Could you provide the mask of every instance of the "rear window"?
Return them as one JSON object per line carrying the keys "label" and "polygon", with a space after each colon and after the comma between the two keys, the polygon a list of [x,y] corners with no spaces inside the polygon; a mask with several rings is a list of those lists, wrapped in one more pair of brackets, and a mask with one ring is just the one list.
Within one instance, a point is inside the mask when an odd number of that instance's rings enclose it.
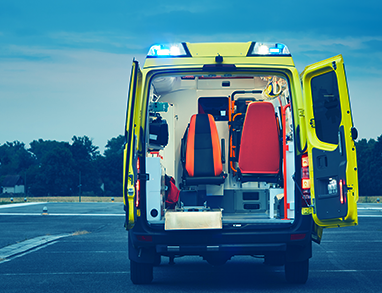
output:
{"label": "rear window", "polygon": [[198,113],[201,114],[210,114],[214,117],[215,121],[228,121],[228,97],[202,97],[198,99]]}
{"label": "rear window", "polygon": [[337,80],[335,72],[332,71],[325,74],[312,78],[311,83],[314,117],[314,125],[317,136],[321,141],[334,144],[338,144],[338,131],[341,120],[341,114],[339,94]]}

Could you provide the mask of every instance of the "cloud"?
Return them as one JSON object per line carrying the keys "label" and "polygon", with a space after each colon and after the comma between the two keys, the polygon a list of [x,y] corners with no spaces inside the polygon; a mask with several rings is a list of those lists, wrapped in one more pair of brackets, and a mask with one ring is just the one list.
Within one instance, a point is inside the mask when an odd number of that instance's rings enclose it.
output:
{"label": "cloud", "polygon": [[74,48],[82,48],[96,50],[105,52],[125,54],[128,53],[141,53],[146,51],[146,47],[141,45],[135,41],[133,37],[129,37],[128,35],[120,34],[113,32],[99,31],[101,32],[71,32],[64,31],[60,32],[51,33],[47,36],[51,39],[51,43],[55,43],[55,46],[59,48],[63,47]]}
{"label": "cloud", "polygon": [[7,62],[12,61],[16,59],[21,59],[29,61],[47,61],[51,59],[49,55],[44,52],[40,51],[32,50],[29,48],[22,47],[14,45],[10,45],[8,46],[2,45],[4,46],[0,46],[0,60],[3,62]]}
{"label": "cloud", "polygon": [[362,47],[364,48],[360,49],[364,52],[369,52],[373,53],[378,52],[382,52],[382,38],[377,38],[366,41],[363,41],[362,43]]}

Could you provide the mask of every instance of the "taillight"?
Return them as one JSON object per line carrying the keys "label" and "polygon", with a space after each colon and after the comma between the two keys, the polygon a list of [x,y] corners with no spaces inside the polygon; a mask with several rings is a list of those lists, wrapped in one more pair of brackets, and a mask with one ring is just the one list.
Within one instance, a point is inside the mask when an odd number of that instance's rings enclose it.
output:
{"label": "taillight", "polygon": [[136,196],[136,200],[135,204],[137,208],[140,206],[140,179],[138,179],[139,178],[140,170],[140,160],[138,156],[137,161],[137,179],[135,185]]}
{"label": "taillight", "polygon": [[148,242],[152,242],[153,241],[152,236],[148,235],[137,235],[137,239],[140,241]]}
{"label": "taillight", "polygon": [[339,188],[340,196],[340,200],[341,204],[347,203],[346,202],[346,195],[344,193],[344,184],[345,186],[344,180],[341,179],[339,182]]}
{"label": "taillight", "polygon": [[303,194],[303,198],[302,202],[304,207],[305,206],[310,205],[310,201],[311,197],[310,190],[311,184],[310,186],[309,167],[309,159],[307,154],[303,154],[301,158],[301,186]]}
{"label": "taillight", "polygon": [[299,234],[291,234],[290,236],[290,240],[303,240],[306,236],[306,234],[302,234],[303,233]]}

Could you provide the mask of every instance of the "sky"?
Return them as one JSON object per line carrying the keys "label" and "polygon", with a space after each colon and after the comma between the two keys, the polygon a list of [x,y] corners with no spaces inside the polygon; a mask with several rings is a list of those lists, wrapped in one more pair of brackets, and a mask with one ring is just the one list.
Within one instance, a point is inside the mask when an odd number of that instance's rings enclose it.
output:
{"label": "sky", "polygon": [[382,1],[349,1],[342,0],[300,1],[264,1],[250,0],[232,1],[226,0],[214,1],[160,1],[112,0],[106,1],[52,0],[0,0],[0,144],[17,140],[26,144],[38,139],[64,141],[71,141],[73,136],[88,136],[103,151],[108,140],[124,133],[127,96],[132,59],[136,58],[142,66],[150,45],[161,43],[186,42],[233,42],[266,41],[280,42],[288,45],[299,73],[308,65],[342,53],[344,59],[355,126],[358,130],[360,138],[375,139],[382,134],[382,96],[378,87],[382,82]]}

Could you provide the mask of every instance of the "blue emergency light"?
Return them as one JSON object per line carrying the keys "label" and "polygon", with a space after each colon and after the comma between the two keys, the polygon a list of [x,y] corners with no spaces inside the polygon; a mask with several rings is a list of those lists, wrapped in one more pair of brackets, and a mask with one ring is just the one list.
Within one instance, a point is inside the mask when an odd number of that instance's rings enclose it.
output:
{"label": "blue emergency light", "polygon": [[173,44],[158,44],[151,46],[147,55],[147,57],[190,57],[190,54],[188,50],[186,45],[183,43],[177,43]]}
{"label": "blue emergency light", "polygon": [[290,52],[288,48],[285,44],[280,43],[260,42],[254,42],[256,43],[252,43],[252,45],[247,55],[248,56],[291,56]]}

